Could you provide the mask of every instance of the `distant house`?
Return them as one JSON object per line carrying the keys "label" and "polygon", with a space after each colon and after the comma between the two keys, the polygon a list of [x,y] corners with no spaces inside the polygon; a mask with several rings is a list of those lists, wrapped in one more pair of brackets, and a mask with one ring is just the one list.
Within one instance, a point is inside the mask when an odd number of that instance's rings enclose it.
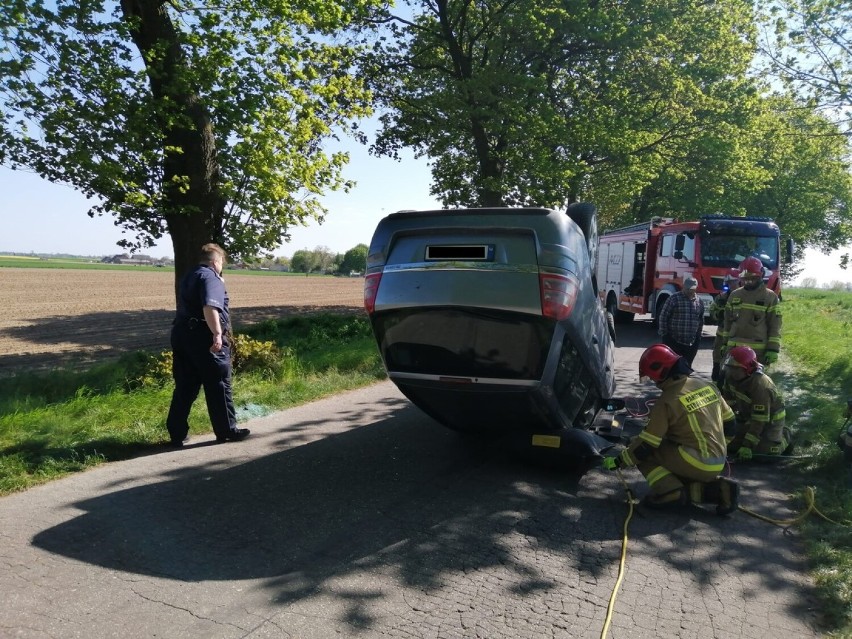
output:
{"label": "distant house", "polygon": [[101,261],[103,263],[127,265],[153,265],[156,261],[149,256],[140,254],[138,255],[125,254],[104,257]]}

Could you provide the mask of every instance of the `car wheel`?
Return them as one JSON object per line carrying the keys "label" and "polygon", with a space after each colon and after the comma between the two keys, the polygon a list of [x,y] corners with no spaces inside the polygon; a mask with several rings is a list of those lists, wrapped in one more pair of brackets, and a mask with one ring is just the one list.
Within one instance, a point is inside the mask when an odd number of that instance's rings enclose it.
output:
{"label": "car wheel", "polygon": [[584,235],[589,253],[589,257],[593,268],[596,261],[598,239],[597,222],[597,212],[596,208],[593,204],[584,202],[577,202],[569,205],[566,210],[566,215],[579,226]]}

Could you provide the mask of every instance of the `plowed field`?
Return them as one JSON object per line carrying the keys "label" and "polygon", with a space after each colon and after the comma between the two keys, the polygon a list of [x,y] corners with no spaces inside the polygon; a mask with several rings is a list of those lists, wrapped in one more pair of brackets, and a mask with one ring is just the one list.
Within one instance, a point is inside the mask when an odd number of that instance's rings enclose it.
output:
{"label": "plowed field", "polygon": [[[4,307],[0,319],[0,376],[28,370],[42,370],[77,363],[82,365],[113,358],[133,350],[163,350],[168,348],[168,336],[174,313],[174,274],[170,272],[52,269],[0,268],[0,298]],[[225,272],[234,326],[238,328],[267,319],[320,311],[357,312],[362,311],[363,279],[345,278],[256,275]]]}

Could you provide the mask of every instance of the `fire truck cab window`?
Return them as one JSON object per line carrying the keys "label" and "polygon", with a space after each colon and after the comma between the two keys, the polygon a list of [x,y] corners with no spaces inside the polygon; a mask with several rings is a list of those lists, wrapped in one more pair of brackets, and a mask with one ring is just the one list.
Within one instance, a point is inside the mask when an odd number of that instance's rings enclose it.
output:
{"label": "fire truck cab window", "polygon": [[675,235],[663,235],[662,240],[660,244],[660,257],[671,257],[673,253],[674,247]]}
{"label": "fire truck cab window", "polygon": [[774,269],[778,268],[779,251],[778,246],[778,238],[773,236],[763,237],[749,237],[737,235],[713,235],[702,238],[701,249],[702,261],[709,266],[716,266],[728,268],[738,266],[743,259],[750,256],[758,257],[767,268]]}

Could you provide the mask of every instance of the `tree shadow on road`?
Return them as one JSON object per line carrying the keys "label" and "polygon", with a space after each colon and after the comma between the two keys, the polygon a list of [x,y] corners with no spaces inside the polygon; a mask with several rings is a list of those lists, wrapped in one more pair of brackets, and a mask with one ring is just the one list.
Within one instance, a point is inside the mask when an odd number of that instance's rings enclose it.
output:
{"label": "tree shadow on road", "polygon": [[[112,487],[112,491],[73,503],[83,513],[35,535],[32,544],[52,553],[113,570],[191,582],[260,579],[271,598],[282,605],[328,596],[344,608],[339,621],[353,632],[380,625],[381,608],[406,591],[402,623],[421,624],[436,606],[446,605],[444,591],[455,591],[461,605],[479,605],[482,611],[497,605],[489,587],[531,605],[544,598],[604,607],[616,574],[625,509],[622,490],[609,474],[529,466],[502,448],[488,444],[462,446],[454,433],[441,428],[404,400],[392,398],[382,404],[352,404],[340,409],[345,432],[318,437],[323,422],[308,420],[270,427],[260,435],[274,442],[277,452],[236,465],[209,463],[169,469],[164,478],[145,485]],[[772,528],[757,526],[739,516],[725,520],[708,515],[642,515],[631,525],[630,563],[642,561],[630,588],[665,590],[665,579],[695,580],[707,591],[732,578],[733,571],[746,571],[749,581],[737,575],[735,583],[781,591],[796,587],[784,578],[792,568],[787,545],[779,543]],[[544,606],[539,614],[555,623],[561,619],[558,609]],[[792,615],[806,614],[807,600]]]}

